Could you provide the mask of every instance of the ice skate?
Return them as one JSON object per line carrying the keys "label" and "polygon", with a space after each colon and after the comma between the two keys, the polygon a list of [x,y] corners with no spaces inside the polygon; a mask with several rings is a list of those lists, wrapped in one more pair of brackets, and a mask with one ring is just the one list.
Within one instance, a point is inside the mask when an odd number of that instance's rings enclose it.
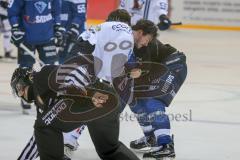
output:
{"label": "ice skate", "polygon": [[161,146],[160,147],[158,150],[153,150],[148,153],[146,153],[143,155],[143,159],[146,160],[173,160],[175,157],[174,142],[172,141],[171,143]]}
{"label": "ice skate", "polygon": [[130,148],[136,152],[145,153],[150,152],[153,146],[154,147],[156,143],[156,142],[154,137],[152,136],[145,136],[141,138],[134,141],[131,141],[130,144]]}

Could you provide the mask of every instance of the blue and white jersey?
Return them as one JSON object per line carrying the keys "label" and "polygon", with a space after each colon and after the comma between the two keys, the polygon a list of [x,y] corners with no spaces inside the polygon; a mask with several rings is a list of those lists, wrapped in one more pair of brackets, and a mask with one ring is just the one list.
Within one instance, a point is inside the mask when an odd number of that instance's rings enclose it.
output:
{"label": "blue and white jersey", "polygon": [[153,21],[156,25],[159,21],[159,16],[163,14],[166,15],[167,15],[168,11],[168,0],[120,0],[120,4],[119,8],[124,9],[128,11],[132,17],[131,20],[132,25],[136,24],[137,21],[141,19],[145,19]]}
{"label": "blue and white jersey", "polygon": [[61,0],[10,0],[9,3],[8,14],[9,20],[11,25],[19,24],[20,28],[24,31],[25,31],[24,41],[27,43],[32,44],[39,44],[48,43],[50,40],[54,35],[54,28],[53,26],[57,23],[61,23],[60,19],[61,7]]}
{"label": "blue and white jersey", "polygon": [[62,0],[62,5],[61,20],[62,26],[64,26],[67,31],[69,27],[74,23],[79,25],[79,32],[82,33],[86,28],[86,16],[87,4],[87,0]]}

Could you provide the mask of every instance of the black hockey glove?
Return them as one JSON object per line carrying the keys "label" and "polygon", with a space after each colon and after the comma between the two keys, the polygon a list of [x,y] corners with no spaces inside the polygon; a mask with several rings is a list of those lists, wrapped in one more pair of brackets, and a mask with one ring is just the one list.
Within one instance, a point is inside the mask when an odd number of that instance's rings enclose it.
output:
{"label": "black hockey glove", "polygon": [[1,0],[0,2],[0,6],[5,9],[9,8],[8,7],[8,2],[7,1],[3,1]]}
{"label": "black hockey glove", "polygon": [[20,29],[18,24],[14,25],[13,24],[11,31],[12,35],[11,36],[11,43],[12,43],[18,47],[20,43],[24,42],[23,41],[23,37],[24,39],[25,32]]}
{"label": "black hockey glove", "polygon": [[60,47],[64,45],[65,41],[65,36],[64,38],[65,31],[66,31],[64,27],[63,28],[60,24],[56,24],[54,27],[54,42],[57,47]]}
{"label": "black hockey glove", "polygon": [[73,24],[75,23],[71,24],[71,25],[68,31],[67,30],[68,40],[75,42],[76,40],[77,42],[78,37],[80,33],[79,32],[79,25],[77,24]]}
{"label": "black hockey glove", "polygon": [[171,22],[169,18],[165,15],[161,15],[159,18],[160,22],[157,24],[159,25],[157,25],[160,30],[166,30],[170,28],[171,24]]}

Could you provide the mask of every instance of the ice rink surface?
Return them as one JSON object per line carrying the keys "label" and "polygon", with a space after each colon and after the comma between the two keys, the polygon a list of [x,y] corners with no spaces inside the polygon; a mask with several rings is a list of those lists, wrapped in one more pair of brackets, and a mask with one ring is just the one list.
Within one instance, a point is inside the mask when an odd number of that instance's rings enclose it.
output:
{"label": "ice rink surface", "polygon": [[[240,124],[240,32],[228,31],[181,30],[171,30],[169,31],[160,33],[160,40],[165,43],[169,43],[180,50],[186,53],[187,57],[188,71],[188,76],[185,83],[177,95],[175,99],[167,111],[172,121],[172,132],[175,136],[175,140],[176,160],[239,160]],[[0,62],[0,156],[0,160],[15,160],[33,133],[33,122],[35,118],[35,112],[33,108],[30,116],[22,115],[18,100],[14,98],[11,94],[9,83],[11,74],[16,66],[15,63]],[[129,116],[132,114],[127,108],[122,117],[120,139],[128,146],[130,141],[140,137],[142,133],[136,121],[136,119],[124,116],[127,112]],[[74,156],[73,160],[98,160],[98,158],[86,129],[79,140],[80,146]]]}

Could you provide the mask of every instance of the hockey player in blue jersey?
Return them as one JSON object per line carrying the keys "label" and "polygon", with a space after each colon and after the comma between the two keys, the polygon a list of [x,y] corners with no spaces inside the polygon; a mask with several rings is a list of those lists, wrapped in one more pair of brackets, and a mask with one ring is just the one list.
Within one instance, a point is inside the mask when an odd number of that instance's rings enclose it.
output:
{"label": "hockey player in blue jersey", "polygon": [[[13,0],[9,2],[8,15],[9,20],[12,28],[11,33],[12,31],[11,41],[18,49],[18,63],[20,67],[27,67],[31,68],[35,62],[34,58],[29,55],[21,46],[24,44],[29,50],[33,52],[38,51],[40,60],[47,64],[51,64],[55,63],[58,59],[56,50],[56,46],[62,45],[63,41],[63,37],[64,29],[61,25],[60,20],[61,4],[60,0],[37,0],[33,1],[17,0]],[[30,109],[30,105],[26,104],[25,105],[22,100],[23,113],[28,114],[28,109]]]}
{"label": "hockey player in blue jersey", "polygon": [[[13,43],[18,46],[22,41],[26,44],[35,45],[35,46],[49,43],[54,38],[56,31],[58,31],[61,23],[60,18],[61,8],[61,4],[59,0],[55,0],[51,1],[50,0],[38,1],[13,0],[9,5],[8,11],[8,15],[11,26],[13,27],[12,32],[13,32],[12,39]],[[46,58],[45,56],[41,58]]]}
{"label": "hockey player in blue jersey", "polygon": [[63,63],[66,58],[71,50],[73,46],[74,40],[75,42],[77,38],[86,28],[86,16],[87,4],[87,0],[62,0],[62,6],[61,17],[61,23],[64,28],[65,26],[66,32],[66,40],[64,46],[60,47],[59,52],[59,62],[62,63]]}

